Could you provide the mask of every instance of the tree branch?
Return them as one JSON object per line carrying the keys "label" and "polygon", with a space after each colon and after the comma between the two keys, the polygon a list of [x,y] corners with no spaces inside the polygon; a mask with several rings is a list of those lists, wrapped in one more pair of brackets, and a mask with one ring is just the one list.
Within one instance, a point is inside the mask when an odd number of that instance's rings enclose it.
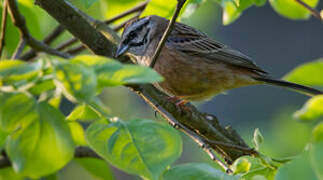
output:
{"label": "tree branch", "polygon": [[23,51],[25,47],[26,43],[27,40],[23,37],[21,37],[16,49],[11,58],[12,59],[18,59]]}
{"label": "tree branch", "polygon": [[163,47],[168,37],[171,32],[174,25],[182,7],[185,4],[186,0],[176,0],[178,1],[177,4],[175,11],[164,33],[158,45],[152,58],[152,60],[150,64],[150,67],[153,68]]}
{"label": "tree branch", "polygon": [[[140,96],[157,111],[160,112],[165,119],[175,126],[179,126],[183,129],[188,130],[186,133],[190,135],[190,133],[194,134],[194,139],[200,145],[209,151],[211,148],[221,155],[225,159],[228,164],[232,164],[234,160],[244,155],[255,155],[254,151],[249,151],[250,149],[236,132],[230,128],[223,128],[219,123],[215,116],[208,114],[199,112],[195,107],[190,104],[187,105],[186,109],[178,109],[176,105],[168,101],[168,96],[157,90],[156,88],[149,84],[143,85],[126,85],[132,90]],[[62,0],[36,0],[36,4],[43,8],[49,14],[53,17],[70,32],[95,54],[109,57],[113,57],[118,43],[116,39],[106,37],[88,22],[74,7]],[[122,62],[128,61],[132,60],[128,56],[124,56],[119,59]],[[115,37],[116,35],[111,29],[110,37]],[[227,145],[229,144],[233,145],[230,147]]]}
{"label": "tree branch", "polygon": [[[91,149],[88,147],[84,146],[80,146],[76,148],[74,153],[74,157],[79,158],[91,157],[92,158],[103,159]],[[5,168],[11,166],[11,163],[8,157],[5,153],[2,153],[2,156],[0,156],[0,169],[3,168]]]}
{"label": "tree branch", "polygon": [[41,51],[49,54],[59,56],[65,58],[67,58],[72,57],[69,54],[63,53],[56,50],[46,45],[46,44],[35,39],[31,36],[26,25],[25,19],[20,13],[17,4],[15,0],[6,0],[8,4],[9,12],[11,16],[13,23],[19,30],[23,39],[25,39],[26,43],[31,47],[37,51]]}
{"label": "tree branch", "polygon": [[295,0],[295,1],[308,10],[312,15],[313,16],[321,21],[322,21],[323,24],[323,15],[321,16],[319,12],[313,8],[311,7],[307,4],[301,0]]}
{"label": "tree branch", "polygon": [[5,42],[6,25],[7,19],[7,13],[8,15],[7,10],[8,10],[7,5],[7,1],[5,0],[3,2],[2,11],[2,15],[1,28],[0,43],[0,55],[1,57],[4,48]]}
{"label": "tree branch", "polygon": [[[65,28],[63,26],[59,25],[57,27],[44,38],[43,43],[47,44],[48,45],[49,45],[60,35],[64,32]],[[27,61],[28,61],[37,56],[36,50],[32,49],[30,50],[21,56],[20,59]]]}

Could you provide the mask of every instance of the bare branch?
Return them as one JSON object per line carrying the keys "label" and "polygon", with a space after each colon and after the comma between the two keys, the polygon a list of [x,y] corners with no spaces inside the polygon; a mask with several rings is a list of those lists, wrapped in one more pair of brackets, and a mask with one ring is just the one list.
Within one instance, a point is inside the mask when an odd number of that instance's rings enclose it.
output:
{"label": "bare branch", "polygon": [[57,46],[57,48],[56,49],[61,51],[62,50],[66,49],[67,47],[71,46],[77,42],[78,42],[78,39],[77,38],[74,38],[70,39]]}
{"label": "bare branch", "polygon": [[25,47],[27,40],[25,38],[21,37],[16,49],[11,58],[12,59],[18,59],[23,51]]}
{"label": "bare branch", "polygon": [[1,28],[0,43],[0,55],[1,57],[4,48],[5,42],[6,25],[7,19],[7,13],[8,15],[7,10],[8,10],[7,5],[7,1],[5,0],[3,2],[2,11],[2,15]]}
{"label": "bare branch", "polygon": [[7,0],[8,2],[9,13],[10,13],[13,23],[19,30],[21,34],[23,39],[25,39],[27,44],[31,47],[37,51],[41,51],[49,54],[59,56],[64,58],[68,58],[72,56],[71,55],[57,51],[57,50],[50,47],[46,45],[46,44],[35,39],[31,36],[26,25],[25,19],[20,13],[17,5],[15,0]]}
{"label": "bare branch", "polygon": [[174,14],[171,19],[158,45],[152,58],[152,60],[150,64],[150,67],[153,68],[163,47],[168,37],[171,32],[174,25],[182,7],[186,1],[187,0],[176,0],[178,1],[177,4]]}
{"label": "bare branch", "polygon": [[[65,28],[59,25],[57,27],[44,38],[43,43],[47,44],[48,45],[49,45],[60,35],[64,32]],[[20,57],[20,59],[27,61],[37,56],[36,50],[32,49],[31,50],[27,52]]]}
{"label": "bare branch", "polygon": [[311,7],[307,4],[301,0],[295,0],[295,1],[308,10],[312,15],[313,16],[321,21],[322,21],[323,24],[323,16],[320,15],[319,11],[318,11]]}

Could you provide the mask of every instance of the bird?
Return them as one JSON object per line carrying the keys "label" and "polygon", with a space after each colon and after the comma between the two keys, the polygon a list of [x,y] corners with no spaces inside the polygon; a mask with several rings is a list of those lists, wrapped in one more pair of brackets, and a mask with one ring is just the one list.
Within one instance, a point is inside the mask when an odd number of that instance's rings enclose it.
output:
{"label": "bird", "polygon": [[[269,76],[268,73],[255,64],[250,58],[237,50],[214,40],[209,37],[204,33],[190,26],[176,22],[161,51],[153,68],[164,77],[164,81],[152,84],[157,88],[172,98],[178,100],[177,105],[185,104],[191,101],[201,101],[210,99],[215,96],[231,89],[254,85],[264,84],[282,87],[297,91],[306,95],[311,96],[322,94],[322,92],[316,89],[287,81],[274,79]],[[116,58],[126,53],[133,57],[139,65],[149,66],[156,49],[170,21],[157,15],[152,15],[133,20],[126,24],[122,33],[120,43],[115,54]]]}

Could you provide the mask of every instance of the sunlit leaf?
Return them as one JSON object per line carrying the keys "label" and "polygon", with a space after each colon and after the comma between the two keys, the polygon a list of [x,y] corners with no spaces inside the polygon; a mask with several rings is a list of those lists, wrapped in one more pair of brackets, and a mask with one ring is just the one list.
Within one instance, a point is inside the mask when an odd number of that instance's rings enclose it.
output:
{"label": "sunlit leaf", "polygon": [[284,77],[285,80],[301,84],[309,86],[323,86],[323,70],[322,72],[323,66],[323,60],[322,58],[312,62],[306,63],[297,67],[289,73]]}
{"label": "sunlit leaf", "polygon": [[71,63],[63,62],[65,63],[60,63],[55,67],[56,75],[58,81],[54,82],[60,87],[62,87],[64,94],[72,101],[87,101],[94,97],[96,93],[97,80],[96,77],[95,73],[93,69],[81,64],[77,63]]}
{"label": "sunlit leaf", "polygon": [[74,160],[79,164],[92,175],[94,176],[96,180],[113,180],[115,179],[113,175],[113,173],[108,165],[104,160],[91,158],[79,158]]}
{"label": "sunlit leaf", "polygon": [[322,122],[316,126],[313,131],[313,145],[311,151],[311,161],[315,171],[319,179],[323,179],[323,163],[322,165],[323,159],[323,122]]}
{"label": "sunlit leaf", "polygon": [[68,127],[64,119],[64,115],[62,114],[56,109],[44,102],[42,102],[35,107],[35,112],[37,115],[37,119],[33,121],[30,125],[17,131],[8,138],[6,147],[6,151],[16,172],[34,178],[40,177],[55,172],[66,165],[73,157],[74,151],[74,144]]}
{"label": "sunlit leaf", "polygon": [[313,97],[309,100],[306,103],[299,111],[295,112],[294,117],[305,121],[309,121],[317,119],[323,116],[323,95],[320,95]]}
{"label": "sunlit leaf", "polygon": [[92,124],[86,131],[86,137],[89,145],[101,156],[115,166],[131,174],[137,174],[143,177],[156,180],[165,169],[180,156],[182,149],[182,144],[181,139],[177,132],[169,126],[155,122],[156,121],[138,119],[124,122],[120,120],[110,123],[102,120]]}
{"label": "sunlit leaf", "polygon": [[259,167],[259,168],[251,170],[247,173],[242,176],[242,179],[247,180],[275,180],[276,170],[268,167]]}
{"label": "sunlit leaf", "polygon": [[164,0],[151,0],[144,11],[142,15],[143,18],[143,16],[152,15],[156,15],[164,17],[169,19],[170,18],[171,18],[176,7],[177,1],[177,0],[168,0],[166,4]]}
{"label": "sunlit leaf", "polygon": [[164,80],[157,72],[148,67],[141,66],[137,65],[124,65],[114,60],[107,58],[99,56],[92,56],[84,55],[82,56],[78,56],[71,60],[71,62],[79,63],[83,63],[94,68],[97,76],[98,82],[98,88],[102,88],[108,86],[113,86],[131,83],[151,83],[156,82]]}
{"label": "sunlit leaf", "polygon": [[233,22],[238,18],[240,17],[240,16],[245,10],[254,5],[258,6],[262,6],[265,4],[266,0],[214,0],[219,3],[223,9],[223,16],[222,14],[223,23],[224,25],[228,25]]}
{"label": "sunlit leaf", "polygon": [[36,119],[36,115],[34,111],[36,104],[34,98],[30,97],[25,94],[21,93],[0,93],[0,127],[2,131],[10,133],[18,128],[21,128],[26,126]]}
{"label": "sunlit leaf", "polygon": [[173,167],[167,170],[163,175],[163,180],[178,180],[182,179],[189,180],[195,180],[199,179],[208,180],[238,180],[239,178],[235,176],[232,176],[228,175],[221,171],[205,163],[188,163],[186,164],[181,164]]}
{"label": "sunlit leaf", "polygon": [[0,62],[0,80],[4,83],[10,83],[14,81],[18,81],[22,80],[26,81],[31,78],[36,76],[39,69],[40,70],[42,66],[42,61],[38,61],[33,63],[26,63],[22,61],[16,60],[15,61],[9,60],[3,60],[1,61]]}
{"label": "sunlit leaf", "polygon": [[12,167],[9,167],[5,168],[1,168],[0,171],[0,180],[25,180],[25,178],[19,174],[18,174],[14,171]]}
{"label": "sunlit leaf", "polygon": [[100,115],[95,111],[88,105],[84,103],[85,104],[82,104],[73,109],[73,111],[68,115],[66,119],[70,121],[80,120],[91,121],[96,120],[100,118]]}
{"label": "sunlit leaf", "polygon": [[[119,12],[123,12],[132,8],[139,4],[144,2],[144,0],[117,0],[119,1],[111,0],[104,0],[102,5],[104,10],[105,15],[104,13],[105,18],[110,18],[115,16],[119,14],[121,13]],[[125,19],[121,19],[121,21],[119,20],[115,22],[120,22],[124,20]]]}
{"label": "sunlit leaf", "polygon": [[242,173],[246,173],[250,170],[251,164],[248,160],[248,159],[243,157],[238,159],[237,159],[234,163],[232,167],[233,172],[236,174]]}
{"label": "sunlit leaf", "polygon": [[69,122],[68,125],[69,126],[72,137],[75,144],[78,145],[83,146],[87,145],[85,138],[85,135],[84,130],[80,123],[76,122]]}
{"label": "sunlit leaf", "polygon": [[[274,10],[281,15],[288,18],[293,19],[306,19],[310,17],[310,11],[308,10],[303,6],[296,2],[296,0],[269,0],[270,3]],[[313,8],[318,4],[319,0],[303,0],[301,1]]]}

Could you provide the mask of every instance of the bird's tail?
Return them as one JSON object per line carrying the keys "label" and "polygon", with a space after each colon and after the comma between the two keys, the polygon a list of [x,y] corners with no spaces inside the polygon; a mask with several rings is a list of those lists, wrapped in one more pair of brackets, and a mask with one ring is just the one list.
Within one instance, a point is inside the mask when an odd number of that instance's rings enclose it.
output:
{"label": "bird's tail", "polygon": [[301,93],[309,96],[313,96],[323,94],[323,92],[319,90],[309,87],[301,85],[294,83],[289,82],[281,80],[276,80],[264,77],[257,77],[253,79],[255,79],[259,81],[261,81],[267,84],[278,86],[290,89]]}

